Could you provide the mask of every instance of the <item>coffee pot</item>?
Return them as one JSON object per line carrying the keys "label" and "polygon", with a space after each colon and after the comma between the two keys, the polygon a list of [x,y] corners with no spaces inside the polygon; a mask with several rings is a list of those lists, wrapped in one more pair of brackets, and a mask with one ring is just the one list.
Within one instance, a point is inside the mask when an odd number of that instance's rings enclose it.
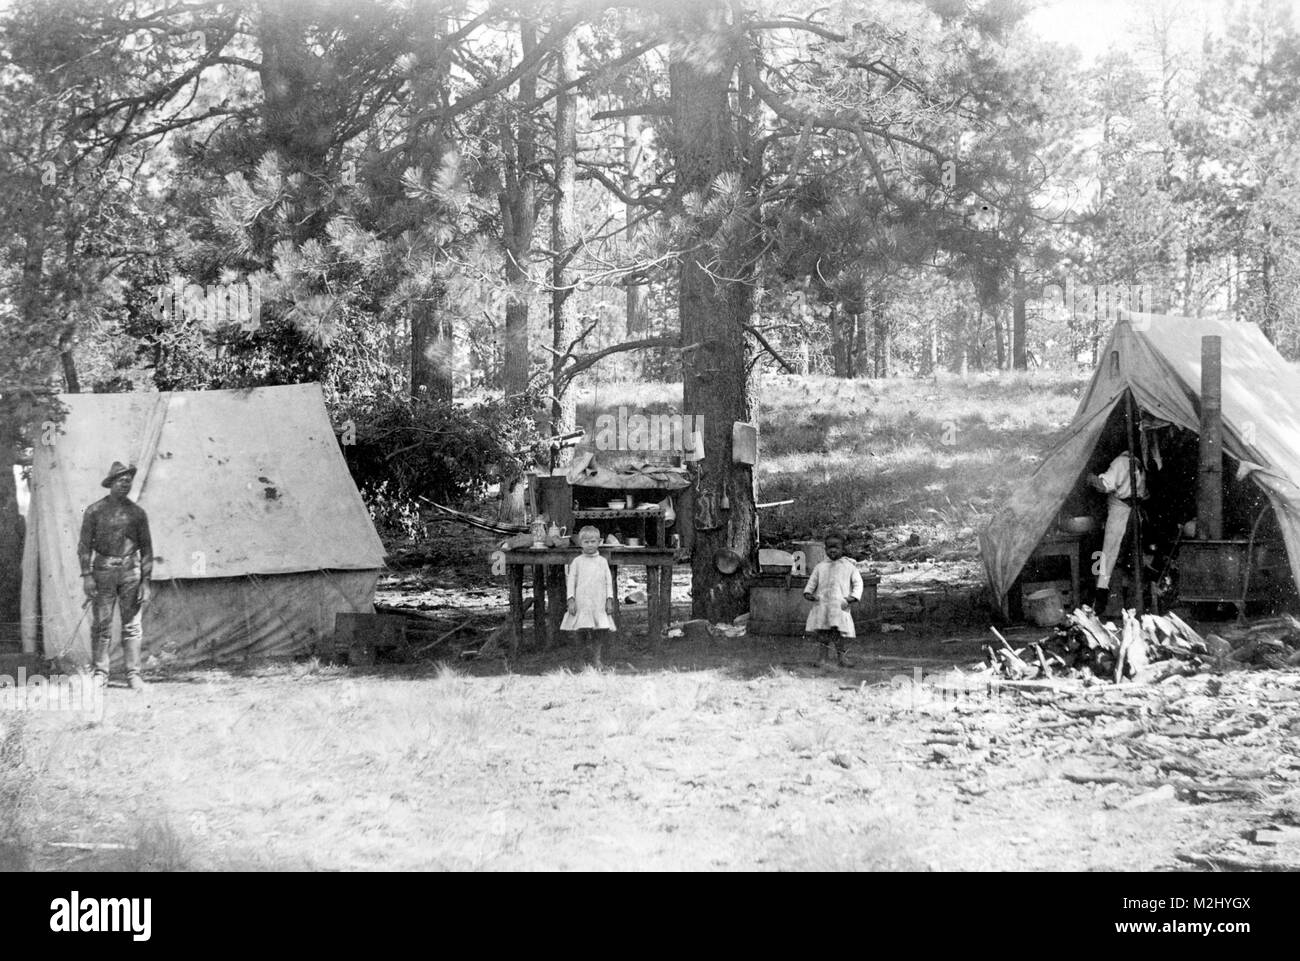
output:
{"label": "coffee pot", "polygon": [[530,533],[533,539],[533,547],[544,547],[546,544],[547,530],[545,521],[543,517],[539,515],[534,520],[529,528]]}

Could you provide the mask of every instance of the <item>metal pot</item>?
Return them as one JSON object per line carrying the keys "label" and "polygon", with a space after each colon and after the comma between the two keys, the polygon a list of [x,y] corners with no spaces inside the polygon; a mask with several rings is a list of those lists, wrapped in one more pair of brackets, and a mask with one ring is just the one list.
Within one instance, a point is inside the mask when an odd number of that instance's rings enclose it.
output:
{"label": "metal pot", "polygon": [[1060,528],[1065,532],[1078,534],[1089,533],[1095,529],[1095,520],[1092,516],[1082,515],[1061,519]]}
{"label": "metal pot", "polygon": [[723,548],[715,552],[713,560],[715,568],[721,573],[727,575],[732,574],[739,570],[743,564],[743,558],[739,553],[731,549]]}

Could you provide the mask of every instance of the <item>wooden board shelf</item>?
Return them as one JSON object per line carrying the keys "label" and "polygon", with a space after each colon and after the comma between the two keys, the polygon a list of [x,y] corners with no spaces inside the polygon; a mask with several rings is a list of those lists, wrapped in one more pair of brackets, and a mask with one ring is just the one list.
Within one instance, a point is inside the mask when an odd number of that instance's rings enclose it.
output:
{"label": "wooden board shelf", "polygon": [[651,518],[661,518],[665,512],[661,507],[642,509],[579,509],[572,512],[575,520],[602,519]]}

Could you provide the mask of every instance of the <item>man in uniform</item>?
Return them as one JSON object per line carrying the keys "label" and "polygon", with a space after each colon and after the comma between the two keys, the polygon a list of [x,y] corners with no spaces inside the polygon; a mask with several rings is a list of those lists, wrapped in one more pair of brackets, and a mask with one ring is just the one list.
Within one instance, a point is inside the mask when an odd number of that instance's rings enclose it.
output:
{"label": "man in uniform", "polygon": [[1137,497],[1133,496],[1130,474],[1130,452],[1126,450],[1114,458],[1105,472],[1100,475],[1088,475],[1088,483],[1098,491],[1107,495],[1107,512],[1100,569],[1097,578],[1097,588],[1093,606],[1098,615],[1104,612],[1109,602],[1109,583],[1127,533],[1131,511],[1137,501],[1147,499],[1145,474],[1140,462],[1134,462],[1133,467],[1137,485]]}
{"label": "man in uniform", "polygon": [[101,484],[110,490],[108,496],[90,505],[84,513],[78,549],[78,555],[84,590],[92,605],[92,665],[96,685],[106,685],[109,673],[113,609],[119,607],[122,627],[121,637],[129,686],[139,693],[146,688],[141,676],[142,610],[150,595],[150,578],[153,564],[152,543],[146,512],[127,498],[137,469],[115,462]]}

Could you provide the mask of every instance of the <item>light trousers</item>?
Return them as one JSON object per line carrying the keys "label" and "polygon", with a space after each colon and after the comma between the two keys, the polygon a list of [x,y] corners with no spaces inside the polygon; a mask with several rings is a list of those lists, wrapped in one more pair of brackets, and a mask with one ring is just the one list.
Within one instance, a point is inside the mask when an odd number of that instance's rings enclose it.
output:
{"label": "light trousers", "polygon": [[1132,508],[1117,497],[1111,496],[1108,500],[1108,507],[1103,542],[1100,571],[1097,580],[1097,587],[1102,590],[1109,587],[1110,579],[1123,544]]}

